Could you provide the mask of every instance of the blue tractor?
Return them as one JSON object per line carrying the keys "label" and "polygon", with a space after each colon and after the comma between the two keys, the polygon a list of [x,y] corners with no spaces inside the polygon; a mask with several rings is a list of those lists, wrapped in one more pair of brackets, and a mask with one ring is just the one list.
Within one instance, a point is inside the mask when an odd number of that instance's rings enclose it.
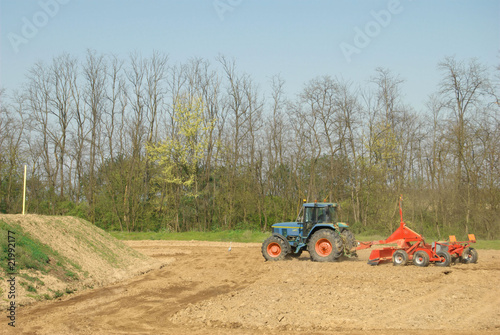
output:
{"label": "blue tractor", "polygon": [[273,234],[262,243],[262,253],[265,259],[271,261],[276,261],[285,259],[285,257],[299,257],[304,250],[308,251],[312,260],[320,262],[330,262],[335,261],[343,256],[348,257],[357,257],[356,252],[357,242],[353,234],[346,223],[336,222],[336,212],[339,206],[335,203],[313,203],[304,203],[298,217],[296,222],[277,223],[272,226]]}

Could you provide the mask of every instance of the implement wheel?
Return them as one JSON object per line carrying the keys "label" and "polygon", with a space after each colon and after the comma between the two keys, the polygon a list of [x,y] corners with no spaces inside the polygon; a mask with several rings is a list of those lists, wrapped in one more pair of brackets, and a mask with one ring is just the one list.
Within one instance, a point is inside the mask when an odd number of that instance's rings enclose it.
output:
{"label": "implement wheel", "polygon": [[343,248],[342,241],[339,235],[335,231],[328,229],[321,229],[314,233],[308,243],[308,250],[310,254],[313,261],[324,262],[331,262],[337,260],[341,256]]}
{"label": "implement wheel", "polygon": [[429,264],[429,256],[426,251],[420,250],[416,252],[413,257],[413,264],[417,266],[424,267],[428,266]]}
{"label": "implement wheel", "polygon": [[462,254],[462,261],[467,264],[473,263],[477,263],[478,259],[478,255],[477,251],[473,248],[467,247],[469,248],[464,249],[463,253]]}
{"label": "implement wheel", "polygon": [[269,261],[276,261],[283,260],[287,253],[287,248],[284,241],[280,238],[276,236],[271,236],[264,241],[261,248],[262,254],[265,259]]}
{"label": "implement wheel", "polygon": [[395,266],[405,266],[407,263],[409,257],[408,256],[407,252],[403,250],[396,250],[393,254],[392,258],[394,267]]}
{"label": "implement wheel", "polygon": [[441,261],[436,261],[435,264],[436,266],[445,267],[450,266],[451,262],[451,255],[446,251],[440,251],[436,253],[441,259]]}

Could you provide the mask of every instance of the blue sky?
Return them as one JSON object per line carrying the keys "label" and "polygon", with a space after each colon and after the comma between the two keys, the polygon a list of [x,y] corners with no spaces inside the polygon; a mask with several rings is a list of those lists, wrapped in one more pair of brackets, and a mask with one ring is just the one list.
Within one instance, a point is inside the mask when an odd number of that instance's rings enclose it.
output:
{"label": "blue sky", "polygon": [[[405,0],[367,1],[352,0],[335,1],[207,0],[203,1],[91,0],[0,0],[0,86],[10,91],[21,86],[29,68],[39,60],[49,62],[55,56],[67,52],[84,60],[84,54],[88,48],[105,53],[114,53],[126,59],[130,52],[138,51],[146,56],[157,50],[168,54],[172,65],[195,57],[203,57],[214,63],[218,54],[235,58],[238,70],[250,74],[263,90],[267,91],[269,78],[278,72],[285,79],[287,93],[292,97],[312,78],[322,75],[338,76],[360,84],[366,83],[377,67],[387,67],[406,81],[403,87],[407,102],[420,110],[429,94],[436,91],[440,77],[436,64],[447,55],[466,60],[472,57],[493,68],[500,64],[500,1],[429,1]],[[347,45],[358,51],[346,57],[341,47]]]}

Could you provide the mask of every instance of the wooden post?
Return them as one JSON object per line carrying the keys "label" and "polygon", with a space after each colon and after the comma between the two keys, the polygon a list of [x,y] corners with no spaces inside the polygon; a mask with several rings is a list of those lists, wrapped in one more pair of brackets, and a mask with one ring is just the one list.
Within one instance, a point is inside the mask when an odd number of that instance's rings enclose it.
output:
{"label": "wooden post", "polygon": [[27,167],[25,164],[24,169],[24,179],[23,196],[23,209],[22,214],[25,215],[25,208],[26,192],[26,177]]}

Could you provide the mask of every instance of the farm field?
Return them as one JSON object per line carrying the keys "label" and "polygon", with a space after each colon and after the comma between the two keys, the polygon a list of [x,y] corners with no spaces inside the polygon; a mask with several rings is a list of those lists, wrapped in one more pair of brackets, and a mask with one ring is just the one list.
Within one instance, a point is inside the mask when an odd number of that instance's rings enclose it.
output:
{"label": "farm field", "polygon": [[[63,297],[58,300],[40,302],[19,309],[16,330],[23,334],[362,334],[366,333],[375,334],[500,334],[500,250],[479,250],[479,263],[469,265],[458,264],[447,268],[432,266],[421,268],[415,266],[397,267],[387,264],[372,267],[366,264],[370,250],[359,251],[359,258],[335,263],[317,263],[309,261],[309,254],[305,251],[300,258],[281,262],[265,262],[261,255],[259,243],[232,243],[229,251],[229,243],[192,241],[124,241],[128,246],[163,263],[161,268],[111,285]],[[10,331],[3,323],[1,328],[3,333]]]}

